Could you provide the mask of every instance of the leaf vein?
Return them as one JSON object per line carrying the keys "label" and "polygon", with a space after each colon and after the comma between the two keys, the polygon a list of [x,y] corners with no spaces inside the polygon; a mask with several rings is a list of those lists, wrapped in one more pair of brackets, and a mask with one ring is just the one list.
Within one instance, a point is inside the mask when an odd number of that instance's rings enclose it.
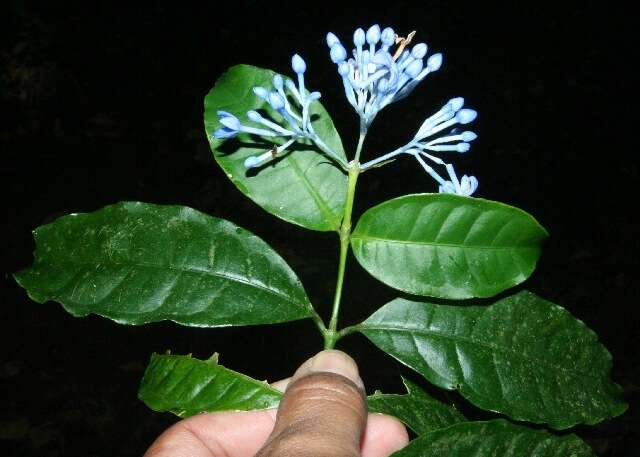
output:
{"label": "leaf vein", "polygon": [[[213,276],[259,289],[271,294],[277,296],[294,305],[308,309],[305,303],[299,302],[293,299],[285,293],[276,289],[267,287],[262,284],[250,281],[237,276],[214,271],[206,270],[190,267],[177,268],[170,265],[158,265],[139,262],[132,264],[127,264],[113,261],[105,262],[100,261],[101,265],[109,265],[115,267],[119,267],[123,266],[144,268],[149,269],[167,270],[198,275]],[[96,265],[95,264],[86,262],[70,262],[61,260],[57,261],[55,265],[46,265],[50,268],[55,268],[60,266],[66,264],[80,268],[88,268]]]}
{"label": "leaf vein", "polygon": [[462,341],[474,345],[480,346],[498,352],[515,355],[518,358],[522,358],[543,366],[567,373],[571,377],[585,376],[599,381],[599,377],[588,371],[588,367],[584,367],[584,371],[577,370],[573,371],[567,368],[550,363],[548,360],[537,358],[525,352],[517,353],[506,348],[493,345],[489,343],[458,335],[449,335],[423,329],[389,326],[390,325],[382,326],[370,325],[365,323],[358,326],[361,330],[366,331],[373,330],[384,331],[390,333],[394,332],[401,333],[409,333],[414,340],[417,333],[429,337],[446,339],[456,341]]}

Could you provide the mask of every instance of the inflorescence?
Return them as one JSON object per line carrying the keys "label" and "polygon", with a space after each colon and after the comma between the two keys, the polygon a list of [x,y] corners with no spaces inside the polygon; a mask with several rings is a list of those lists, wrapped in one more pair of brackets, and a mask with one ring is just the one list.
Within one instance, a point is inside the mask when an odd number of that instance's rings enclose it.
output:
{"label": "inflorescence", "polygon": [[[359,27],[353,35],[354,48],[350,57],[338,38],[331,32],[326,38],[331,60],[337,65],[338,72],[342,79],[346,97],[360,117],[360,133],[363,137],[378,112],[386,106],[409,95],[428,74],[438,70],[442,64],[442,53],[433,54],[424,61],[428,48],[425,43],[415,44],[410,50],[406,49],[416,32],[411,32],[406,38],[400,37],[389,26],[382,31],[377,24],[370,27],[366,32]],[[273,79],[271,88],[253,87],[254,94],[264,101],[281,119],[277,122],[253,110],[247,112],[248,119],[261,127],[244,126],[237,117],[225,111],[217,111],[223,127],[214,132],[215,138],[222,139],[229,138],[243,132],[263,137],[277,137],[285,142],[260,155],[247,158],[244,163],[246,168],[259,167],[286,153],[286,149],[296,140],[307,139],[315,143],[326,155],[346,169],[348,164],[315,134],[310,115],[310,105],[321,97],[319,92],[309,92],[305,87],[304,74],[307,68],[306,62],[296,53],[292,59],[292,67],[297,76],[297,84],[292,80],[276,74]],[[476,134],[470,131],[459,131],[453,126],[468,124],[478,116],[475,110],[463,108],[464,98],[458,97],[450,100],[437,112],[425,120],[412,140],[402,147],[361,165],[361,170],[383,165],[402,153],[412,155],[420,164],[439,184],[439,192],[470,196],[477,189],[478,181],[474,176],[463,175],[459,180],[452,166],[431,153],[453,152],[464,153],[470,149],[470,142],[476,138]],[[444,179],[426,161],[445,167],[449,179]]]}
{"label": "inflorescence", "polygon": [[[311,122],[311,117],[309,112],[310,104],[321,97],[320,92],[308,92],[305,87],[304,74],[306,70],[306,62],[296,53],[292,58],[292,68],[297,75],[297,85],[290,79],[284,79],[280,74],[275,74],[272,81],[272,88],[253,87],[254,94],[268,104],[272,110],[278,113],[282,119],[282,123],[277,123],[254,110],[247,111],[247,116],[253,123],[260,124],[261,129],[243,125],[237,117],[225,111],[218,111],[218,116],[223,127],[214,132],[214,138],[224,139],[236,136],[239,132],[243,132],[264,137],[278,137],[287,140],[284,144],[277,146],[261,155],[248,157],[244,162],[245,168],[253,168],[261,166],[284,154],[289,146],[298,139],[310,139],[325,153],[344,167],[347,163],[327,145],[322,140],[315,132]],[[293,109],[292,102],[297,106],[297,110]]]}
{"label": "inflorescence", "polygon": [[[366,33],[360,28],[355,31],[353,37],[354,47],[351,58],[338,38],[330,32],[325,39],[330,50],[331,60],[337,65],[339,74],[342,78],[346,97],[361,118],[361,131],[366,131],[379,111],[386,106],[409,95],[420,81],[428,74],[438,70],[442,64],[442,53],[432,54],[424,64],[423,59],[427,55],[428,46],[423,43],[416,44],[411,50],[405,49],[411,41],[415,33],[414,31],[405,38],[397,36],[391,27],[381,30],[377,24],[370,27]],[[398,45],[394,52],[391,48],[396,44]]]}

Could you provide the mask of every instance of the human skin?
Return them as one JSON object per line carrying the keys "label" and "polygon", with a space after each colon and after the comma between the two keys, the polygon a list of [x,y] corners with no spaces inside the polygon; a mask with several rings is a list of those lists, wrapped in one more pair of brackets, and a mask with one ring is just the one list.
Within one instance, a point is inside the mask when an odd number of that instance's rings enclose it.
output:
{"label": "human skin", "polygon": [[359,457],[386,457],[407,444],[408,436],[405,428],[397,419],[379,414],[367,414],[363,383],[359,376],[356,363],[346,354],[340,351],[330,350],[321,352],[303,363],[291,378],[275,383],[274,387],[285,392],[278,410],[211,413],[194,416],[177,423],[164,432],[151,446],[144,457]]}

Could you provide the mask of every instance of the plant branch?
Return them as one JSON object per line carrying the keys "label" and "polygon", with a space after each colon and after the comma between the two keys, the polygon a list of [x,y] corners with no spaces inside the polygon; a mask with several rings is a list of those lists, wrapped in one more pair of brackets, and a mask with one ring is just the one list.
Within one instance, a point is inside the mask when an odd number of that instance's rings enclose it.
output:
{"label": "plant branch", "polygon": [[339,331],[336,336],[336,341],[350,334],[357,332],[359,329],[359,325],[354,325],[352,326],[346,327]]}
{"label": "plant branch", "polygon": [[348,170],[348,175],[347,194],[342,223],[339,231],[340,239],[340,250],[338,271],[332,313],[328,329],[323,333],[324,339],[325,349],[332,349],[335,345],[338,339],[337,327],[346,265],[346,260],[349,248],[352,224],[351,219],[354,201],[356,185],[360,169],[360,165],[358,161],[366,133],[366,131],[360,134],[354,160],[349,163]]}

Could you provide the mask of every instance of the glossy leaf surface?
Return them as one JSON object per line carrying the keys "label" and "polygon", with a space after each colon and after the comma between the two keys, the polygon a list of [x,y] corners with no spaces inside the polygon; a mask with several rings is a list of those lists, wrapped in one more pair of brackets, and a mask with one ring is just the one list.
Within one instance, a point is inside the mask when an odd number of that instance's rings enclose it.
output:
{"label": "glossy leaf surface", "polygon": [[242,410],[257,410],[277,407],[283,394],[272,388],[265,382],[258,381],[242,374],[228,369],[218,364],[217,355],[205,361],[186,356],[153,354],[140,385],[138,396],[150,409],[162,412],[170,412],[181,417],[187,417],[203,412]]}
{"label": "glossy leaf surface", "polygon": [[460,422],[466,421],[465,417],[453,407],[432,398],[416,385],[404,378],[402,378],[408,392],[404,395],[375,393],[367,398],[369,411],[395,416],[414,432],[419,435]]}
{"label": "glossy leaf surface", "polygon": [[313,311],[301,283],[285,262],[263,241],[249,232],[227,221],[209,216],[186,207],[126,202],[109,206],[92,213],[68,215],[35,230],[36,248],[34,265],[16,274],[16,279],[35,301],[42,303],[50,299],[61,303],[67,311],[76,316],[97,314],[125,324],[137,324],[165,320],[192,326],[213,326],[273,323],[311,317]]}
{"label": "glossy leaf surface", "polygon": [[590,447],[575,435],[555,436],[544,430],[535,430],[512,424],[504,420],[496,420],[484,422],[465,422],[424,434],[409,443],[406,447],[391,456],[396,457],[485,457],[489,456],[502,457],[596,457]]}
{"label": "glossy leaf surface", "polygon": [[424,376],[432,383],[446,389],[458,389],[463,396],[480,408],[503,413],[515,419],[548,424],[553,428],[564,429],[580,423],[593,424],[622,413],[627,407],[620,397],[621,388],[609,379],[611,355],[598,341],[595,333],[565,310],[528,292],[521,292],[488,306],[448,306],[397,299],[385,305],[357,328],[381,349]]}
{"label": "glossy leaf surface", "polygon": [[516,208],[497,202],[448,194],[415,194],[392,199],[366,211],[358,222],[351,241],[354,254],[362,266],[375,277],[391,287],[413,294],[452,299],[492,296],[527,279],[534,269],[540,254],[540,244],[548,235],[532,216]]}
{"label": "glossy leaf surface", "polygon": [[[246,117],[247,110],[260,110],[275,120],[281,120],[280,115],[272,111],[269,105],[253,93],[252,88],[258,86],[269,88],[275,72],[248,65],[236,65],[220,77],[205,99],[205,129],[215,159],[238,189],[267,211],[285,220],[310,229],[324,231],[337,230],[340,224],[346,197],[347,175],[333,163],[312,144],[297,142],[291,146],[289,154],[258,169],[247,170],[243,164],[246,158],[261,154],[274,146],[261,138],[242,133],[236,139],[218,140],[212,135],[220,126],[217,110],[224,110],[237,116],[243,124],[258,127]],[[329,115],[319,102],[311,104],[312,124],[318,136],[341,157],[345,158],[340,138]]]}
{"label": "glossy leaf surface", "polygon": [[[181,417],[186,417],[205,412],[240,410],[245,411],[272,408],[277,408],[283,394],[265,382],[257,380],[219,365],[217,354],[207,360],[201,360],[186,356],[167,354],[153,354],[150,362],[146,369],[137,395],[150,409],[162,412],[170,412]],[[368,411],[396,416],[418,434],[464,420],[463,416],[454,409],[428,396],[416,386],[405,380],[409,395],[391,395],[378,393],[367,397]],[[412,411],[412,405],[424,409]]]}

